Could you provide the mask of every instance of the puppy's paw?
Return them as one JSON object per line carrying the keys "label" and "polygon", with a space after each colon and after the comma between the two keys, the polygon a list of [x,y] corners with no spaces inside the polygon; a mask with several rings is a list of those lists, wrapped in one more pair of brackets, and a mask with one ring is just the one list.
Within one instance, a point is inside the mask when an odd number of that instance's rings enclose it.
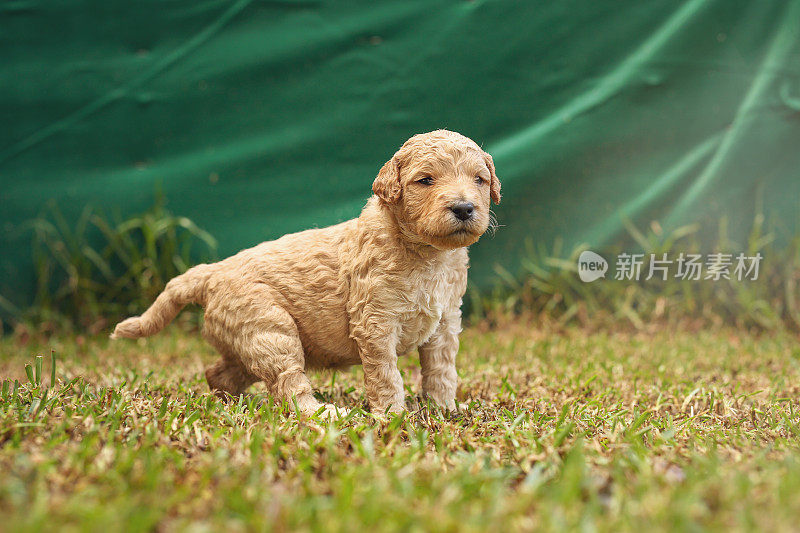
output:
{"label": "puppy's paw", "polygon": [[405,405],[401,406],[396,406],[392,405],[387,409],[386,407],[380,408],[371,407],[370,410],[372,416],[377,420],[383,422],[387,422],[395,417],[401,416],[408,413]]}
{"label": "puppy's paw", "polygon": [[331,420],[342,419],[346,417],[350,414],[350,410],[346,408],[336,406],[332,404],[324,403],[326,404],[320,404],[315,410],[304,410],[303,414],[310,417],[314,417],[323,420]]}
{"label": "puppy's paw", "polygon": [[445,402],[435,402],[443,411],[456,412],[458,411],[458,406],[454,400],[450,400]]}
{"label": "puppy's paw", "polygon": [[424,393],[422,402],[428,402],[430,406],[435,406],[439,408],[443,411],[457,412],[458,408],[454,398],[446,398],[439,395],[429,394],[431,393]]}

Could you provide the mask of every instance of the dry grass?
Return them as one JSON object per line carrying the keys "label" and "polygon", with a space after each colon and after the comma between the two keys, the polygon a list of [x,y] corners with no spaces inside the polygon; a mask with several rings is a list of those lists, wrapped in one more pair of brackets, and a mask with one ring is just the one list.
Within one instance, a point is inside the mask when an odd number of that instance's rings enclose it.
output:
{"label": "dry grass", "polygon": [[[208,393],[201,370],[215,358],[209,346],[176,328],[148,341],[112,344],[104,339],[56,338],[42,344],[10,338],[0,340],[0,376],[28,383],[24,365],[43,352],[42,383],[4,387],[0,408],[0,515],[7,530],[76,529],[174,530],[178,529],[275,530],[476,530],[585,529],[607,531],[642,529],[738,529],[793,530],[800,521],[800,353],[797,339],[786,334],[756,337],[730,328],[693,334],[666,330],[651,335],[590,333],[571,328],[555,334],[519,320],[496,328],[474,327],[465,331],[459,359],[461,412],[447,416],[419,403],[417,357],[403,359],[411,412],[383,423],[364,412],[360,369],[313,377],[325,399],[356,409],[348,419],[332,423],[297,419],[288,405],[276,406],[259,390],[227,406]],[[50,386],[50,350],[59,357],[57,384]]]}

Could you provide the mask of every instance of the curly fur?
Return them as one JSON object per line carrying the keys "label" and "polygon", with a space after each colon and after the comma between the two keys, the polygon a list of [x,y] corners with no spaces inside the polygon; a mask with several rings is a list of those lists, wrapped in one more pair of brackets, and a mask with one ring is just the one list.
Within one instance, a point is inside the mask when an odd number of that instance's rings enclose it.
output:
{"label": "curly fur", "polygon": [[[263,380],[276,398],[294,400],[303,412],[312,413],[323,407],[315,398],[305,370],[363,364],[368,401],[373,412],[404,410],[403,385],[396,358],[419,348],[423,392],[444,408],[454,408],[457,377],[455,364],[461,320],[460,305],[467,283],[467,246],[477,241],[490,224],[490,202],[500,202],[500,186],[491,157],[471,140],[455,132],[439,130],[410,138],[381,169],[373,184],[373,193],[359,217],[337,225],[290,234],[243,251],[218,263],[199,265],[170,281],[147,312],[119,323],[111,338],[136,338],[156,334],[189,302],[205,307],[203,335],[223,357],[205,373],[209,386],[221,396],[238,395],[254,382]],[[449,208],[465,200],[474,204],[474,218],[462,223]]]}

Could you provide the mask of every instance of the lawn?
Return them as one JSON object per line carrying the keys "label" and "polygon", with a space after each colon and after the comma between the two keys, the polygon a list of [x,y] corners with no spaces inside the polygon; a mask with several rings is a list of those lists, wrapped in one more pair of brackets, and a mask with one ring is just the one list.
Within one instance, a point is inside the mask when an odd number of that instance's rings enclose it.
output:
{"label": "lawn", "polygon": [[[209,394],[201,372],[216,356],[204,342],[174,326],[150,340],[112,342],[103,338],[59,337],[40,342],[12,336],[0,339],[0,375],[7,380],[0,402],[0,528],[5,531],[66,530],[314,530],[318,531],[405,530],[465,531],[550,530],[796,530],[800,525],[800,350],[797,338],[788,334],[753,335],[734,329],[640,333],[589,332],[577,329],[550,331],[519,319],[496,327],[475,325],[464,330],[459,358],[459,412],[446,415],[419,402],[419,371],[416,355],[402,359],[410,409],[407,415],[382,422],[365,413],[361,369],[314,375],[312,380],[326,400],[354,409],[348,419],[334,422],[298,418],[287,405],[274,405],[258,386],[237,402],[225,404]],[[57,359],[55,386],[51,386],[51,352]],[[43,355],[38,379],[35,355]],[[24,365],[31,364],[31,384]]]}

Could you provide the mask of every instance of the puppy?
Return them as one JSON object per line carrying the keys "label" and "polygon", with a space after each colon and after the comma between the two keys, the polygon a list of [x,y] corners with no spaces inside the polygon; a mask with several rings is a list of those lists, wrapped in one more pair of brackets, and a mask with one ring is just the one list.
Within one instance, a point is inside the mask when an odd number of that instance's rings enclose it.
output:
{"label": "puppy", "polygon": [[363,365],[368,402],[373,413],[398,412],[405,409],[403,382],[397,364],[398,357],[419,348],[423,392],[443,408],[455,409],[456,359],[461,321],[460,305],[467,286],[468,246],[476,242],[491,224],[490,202],[500,203],[500,186],[491,156],[467,137],[444,129],[411,137],[378,172],[372,195],[358,218],[329,227],[290,234],[243,251],[218,263],[198,265],[170,281],[148,310],[117,325],[111,338],[138,338],[155,334],[174,318],[185,304],[195,303],[205,307],[203,335],[223,357],[206,371],[207,384],[221,397],[238,395],[254,382],[263,380],[275,398],[295,401],[302,413],[335,412],[332,405],[317,402],[305,370]]}

